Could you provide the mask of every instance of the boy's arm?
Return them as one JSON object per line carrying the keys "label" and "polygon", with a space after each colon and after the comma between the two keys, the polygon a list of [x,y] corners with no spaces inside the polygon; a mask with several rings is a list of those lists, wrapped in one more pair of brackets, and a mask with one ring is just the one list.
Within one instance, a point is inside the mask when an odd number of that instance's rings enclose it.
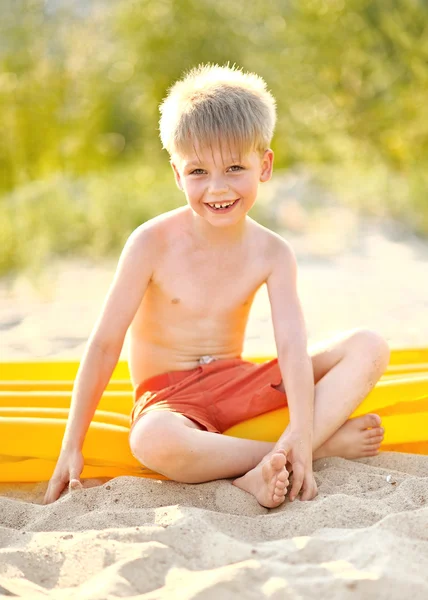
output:
{"label": "boy's arm", "polygon": [[316,486],[312,470],[312,450],[314,395],[314,383],[312,362],[307,351],[307,338],[305,321],[297,290],[297,266],[295,257],[289,245],[282,239],[275,235],[272,240],[273,250],[272,268],[267,281],[279,365],[288,402],[290,418],[289,425],[277,443],[276,448],[285,448],[293,468],[293,484],[289,495],[292,501],[303,488],[302,499],[312,499],[316,494]]}
{"label": "boy's arm", "polygon": [[151,248],[149,232],[142,226],[131,234],[123,249],[114,278],[107,295],[99,317],[88,341],[83,358],[80,364],[73,390],[69,416],[62,443],[62,450],[81,450],[89,426],[102,395],[108,383],[119,358],[127,330],[140,304],[152,275],[152,259],[153,249]]}

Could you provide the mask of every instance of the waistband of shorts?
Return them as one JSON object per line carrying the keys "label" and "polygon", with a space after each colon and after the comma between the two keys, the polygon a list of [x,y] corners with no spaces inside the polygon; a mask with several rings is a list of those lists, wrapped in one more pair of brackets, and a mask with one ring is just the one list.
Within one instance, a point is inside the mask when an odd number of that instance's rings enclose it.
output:
{"label": "waistband of shorts", "polygon": [[172,371],[156,375],[140,382],[134,389],[134,397],[135,401],[144,393],[150,391],[158,391],[181,382],[183,380],[197,372],[204,373],[220,370],[245,362],[240,356],[232,359],[217,359],[207,364],[201,365],[192,369]]}

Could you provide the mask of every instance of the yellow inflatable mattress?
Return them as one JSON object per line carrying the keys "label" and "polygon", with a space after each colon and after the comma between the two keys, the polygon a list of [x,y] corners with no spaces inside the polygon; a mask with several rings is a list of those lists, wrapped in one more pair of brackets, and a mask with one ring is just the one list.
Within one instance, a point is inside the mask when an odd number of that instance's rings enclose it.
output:
{"label": "yellow inflatable mattress", "polygon": [[[32,482],[50,480],[58,457],[69,411],[73,381],[79,364],[71,361],[26,361],[22,362],[4,362],[0,364],[0,482]],[[353,416],[373,411],[382,416],[385,434],[382,450],[428,454],[428,348],[393,350],[387,371]],[[83,451],[85,462],[82,478],[128,475],[165,479],[141,465],[131,454],[128,443],[129,417],[133,405],[132,389],[126,362],[119,362],[96,411],[86,436]],[[224,433],[235,437],[276,442],[288,423],[288,409],[284,408],[264,414],[235,426]],[[273,357],[244,357],[258,363]]]}

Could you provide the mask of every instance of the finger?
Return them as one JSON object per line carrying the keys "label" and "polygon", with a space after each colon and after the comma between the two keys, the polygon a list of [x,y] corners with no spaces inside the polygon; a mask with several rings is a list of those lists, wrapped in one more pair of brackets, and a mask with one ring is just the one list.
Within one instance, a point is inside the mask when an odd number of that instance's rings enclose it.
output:
{"label": "finger", "polygon": [[49,491],[49,487],[48,487],[43,499],[42,504],[45,505],[49,504],[49,500],[50,496]]}
{"label": "finger", "polygon": [[305,487],[305,483],[302,487],[302,493],[300,499],[302,501],[307,501],[311,499],[312,490],[312,486],[308,485],[309,486]]}
{"label": "finger", "polygon": [[83,489],[83,486],[78,478],[73,478],[71,479],[70,480],[69,487],[69,491],[72,491],[78,489]]}
{"label": "finger", "polygon": [[318,494],[318,490],[317,485],[315,479],[313,477],[312,490],[309,500],[313,500]]}
{"label": "finger", "polygon": [[43,502],[44,505],[48,504],[54,501],[53,486],[51,480],[48,485],[47,492],[46,490],[45,496]]}
{"label": "finger", "polygon": [[83,485],[81,484],[80,477],[82,470],[81,468],[78,469],[72,466],[71,467],[69,473],[69,480],[70,482],[69,489],[83,489]]}
{"label": "finger", "polygon": [[290,501],[294,501],[294,500],[300,491],[304,480],[304,474],[303,467],[299,465],[293,465],[293,481],[292,486],[289,497],[290,497]]}
{"label": "finger", "polygon": [[53,502],[57,500],[65,487],[67,482],[63,482],[61,479],[55,480],[52,479],[49,483],[47,491],[44,499],[43,504],[48,504]]}
{"label": "finger", "polygon": [[318,494],[318,488],[316,482],[314,481],[313,495],[311,499],[315,498]]}
{"label": "finger", "polygon": [[303,492],[301,496],[301,500],[304,501],[308,501],[314,498],[316,494],[315,489],[316,489],[316,485],[313,476],[310,476],[305,478],[303,486]]}

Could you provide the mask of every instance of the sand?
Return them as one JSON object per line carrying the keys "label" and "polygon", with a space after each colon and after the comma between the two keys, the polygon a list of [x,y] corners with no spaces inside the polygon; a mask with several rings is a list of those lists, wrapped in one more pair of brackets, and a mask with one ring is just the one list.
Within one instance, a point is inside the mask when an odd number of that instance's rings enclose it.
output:
{"label": "sand", "polygon": [[387,453],[368,460],[349,461],[340,458],[320,459],[314,467],[320,495],[311,502],[286,502],[277,509],[263,509],[253,497],[231,485],[228,480],[195,485],[120,477],[88,489],[67,492],[54,504],[42,506],[45,484],[0,485],[0,586],[20,596],[93,599],[121,597],[204,599],[254,598],[363,599],[389,600],[397,598],[426,599],[428,587],[428,457]]}
{"label": "sand", "polygon": [[[84,489],[64,493],[54,505],[41,505],[47,484],[0,484],[0,596],[104,599],[116,597],[154,599],[279,599],[426,600],[428,596],[428,456],[382,452],[378,457],[351,461],[339,458],[320,459],[313,464],[320,495],[312,502],[286,501],[280,508],[268,510],[258,505],[255,499],[225,480],[196,485],[122,477],[109,480],[86,480]],[[414,239],[392,239],[381,229],[357,223],[352,237],[337,238],[332,231],[322,233],[319,248],[309,247],[306,236],[295,236],[294,242],[300,266],[299,285],[311,346],[344,329],[369,326],[383,334],[393,347],[428,345],[428,245]],[[48,267],[36,288],[22,277],[0,282],[1,359],[69,357],[79,358],[115,268],[112,262],[95,265],[73,259]],[[275,353],[265,290],[258,295],[247,333],[246,353]]]}

